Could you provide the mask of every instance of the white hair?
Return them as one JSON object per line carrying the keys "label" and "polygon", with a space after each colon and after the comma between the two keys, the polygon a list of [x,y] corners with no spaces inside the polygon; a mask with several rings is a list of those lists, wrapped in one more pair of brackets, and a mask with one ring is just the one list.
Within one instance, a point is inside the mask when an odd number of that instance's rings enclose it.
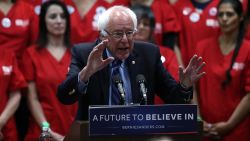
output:
{"label": "white hair", "polygon": [[135,13],[130,9],[128,7],[122,6],[118,5],[120,6],[113,6],[108,9],[99,16],[98,21],[98,29],[101,33],[103,36],[107,36],[106,30],[105,32],[104,30],[106,29],[107,25],[108,24],[110,20],[110,16],[112,12],[116,10],[120,10],[123,11],[131,17],[134,27],[134,30],[137,30],[137,18]]}

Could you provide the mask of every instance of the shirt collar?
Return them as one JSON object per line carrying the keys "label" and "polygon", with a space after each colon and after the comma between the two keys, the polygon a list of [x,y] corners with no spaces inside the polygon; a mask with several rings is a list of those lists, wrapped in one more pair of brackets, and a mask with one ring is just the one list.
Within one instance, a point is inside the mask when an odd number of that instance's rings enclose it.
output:
{"label": "shirt collar", "polygon": [[[113,56],[112,56],[111,52],[106,48],[106,51],[105,49],[107,56],[108,57],[115,57]],[[122,67],[124,67],[125,61],[126,60],[120,60],[122,61],[121,66]],[[110,66],[112,66],[112,62],[111,61]],[[115,61],[115,60],[114,59],[114,61]]]}

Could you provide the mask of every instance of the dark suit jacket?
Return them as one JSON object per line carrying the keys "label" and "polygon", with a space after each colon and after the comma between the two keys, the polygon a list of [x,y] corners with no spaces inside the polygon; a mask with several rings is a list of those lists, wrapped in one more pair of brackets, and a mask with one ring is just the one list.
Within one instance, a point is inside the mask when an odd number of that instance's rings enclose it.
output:
{"label": "dark suit jacket", "polygon": [[[130,55],[126,60],[125,63],[128,68],[131,85],[133,103],[140,103],[142,99],[142,95],[136,81],[136,76],[140,74],[144,75],[147,81],[146,86],[148,91],[147,95],[148,99],[148,104],[154,104],[154,94],[158,94],[162,99],[168,103],[185,103],[185,99],[189,98],[192,94],[192,90],[186,90],[179,85],[170,75],[165,69],[162,64],[160,57],[161,57],[159,49],[156,45],[148,43],[142,42],[135,42],[133,51]],[[69,72],[65,81],[58,87],[58,91],[57,95],[60,101],[65,104],[71,104],[78,101],[79,103],[78,113],[76,119],[81,120],[88,120],[88,105],[108,105],[109,95],[109,85],[110,69],[109,65],[103,69],[97,72],[90,77],[86,91],[81,91],[78,82],[78,74],[87,63],[88,56],[91,51],[97,44],[97,43],[86,43],[78,45],[72,48],[72,59]],[[107,58],[106,51],[105,50],[102,57]]]}

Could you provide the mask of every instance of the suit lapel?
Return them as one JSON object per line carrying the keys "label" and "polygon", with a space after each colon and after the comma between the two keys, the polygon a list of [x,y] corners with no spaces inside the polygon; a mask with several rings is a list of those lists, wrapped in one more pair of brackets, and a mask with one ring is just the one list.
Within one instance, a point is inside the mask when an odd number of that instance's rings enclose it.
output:
{"label": "suit lapel", "polygon": [[[137,50],[133,50],[133,51],[130,55],[126,60],[126,65],[128,68],[129,75],[130,79],[132,96],[133,100],[133,103],[137,103],[140,102],[141,95],[140,95],[137,82],[136,81],[136,77],[138,74],[142,74],[145,70],[143,71],[141,67],[140,67],[143,60],[140,59],[143,59],[139,57],[137,52],[135,51]],[[104,99],[104,104],[108,104],[109,102],[109,94],[110,76],[110,67],[109,65],[99,72],[100,73],[98,81],[100,81],[100,84]],[[106,59],[107,57],[106,51],[104,51],[103,54],[103,58]]]}
{"label": "suit lapel", "polygon": [[100,78],[99,81],[100,79],[100,84],[102,88],[102,92],[104,95],[103,94],[104,104],[108,105],[109,103],[109,92],[110,76],[110,70],[109,66],[108,66],[104,68],[100,74]]}
{"label": "suit lapel", "polygon": [[[104,95],[103,94],[104,104],[108,105],[109,103],[109,93],[110,77],[110,67],[108,64],[102,71],[101,69],[100,76],[100,85],[102,88],[102,92]],[[103,55],[103,59],[106,59],[107,57],[106,51],[104,49]]]}
{"label": "suit lapel", "polygon": [[132,95],[133,101],[133,103],[138,103],[138,87],[136,81],[136,77],[140,72],[140,68],[138,62],[138,57],[136,52],[134,51],[133,51],[126,61],[126,64],[128,68],[130,78],[131,88]]}

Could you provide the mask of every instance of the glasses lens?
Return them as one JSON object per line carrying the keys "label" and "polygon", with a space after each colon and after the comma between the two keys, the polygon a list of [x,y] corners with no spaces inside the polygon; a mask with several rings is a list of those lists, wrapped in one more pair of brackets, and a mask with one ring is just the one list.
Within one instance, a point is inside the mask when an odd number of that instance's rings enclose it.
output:
{"label": "glasses lens", "polygon": [[127,38],[131,38],[134,33],[134,31],[127,31],[127,32],[121,32],[117,33],[117,36],[116,37],[120,39],[123,38],[124,34],[125,33],[125,34]]}

